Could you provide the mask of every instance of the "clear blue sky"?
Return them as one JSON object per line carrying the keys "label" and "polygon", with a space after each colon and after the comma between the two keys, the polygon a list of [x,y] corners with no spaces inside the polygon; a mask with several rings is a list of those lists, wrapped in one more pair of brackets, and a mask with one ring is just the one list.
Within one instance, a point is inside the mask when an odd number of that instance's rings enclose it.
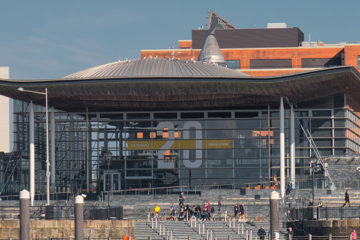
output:
{"label": "clear blue sky", "polygon": [[310,31],[312,40],[319,40],[327,43],[350,42],[360,41],[360,32],[359,28],[360,18],[360,0],[345,0],[341,1],[329,0],[230,0],[176,0],[127,0],[63,0],[59,1],[43,0],[1,0],[0,9],[0,66],[10,66],[10,79],[37,79],[60,78],[71,73],[90,67],[126,58],[131,59],[140,58],[140,49],[163,49],[172,46],[178,46],[178,40],[191,39],[191,30],[207,23],[208,10],[211,9],[239,28],[265,27],[267,22],[286,22],[289,27],[298,27],[304,32],[306,40]]}

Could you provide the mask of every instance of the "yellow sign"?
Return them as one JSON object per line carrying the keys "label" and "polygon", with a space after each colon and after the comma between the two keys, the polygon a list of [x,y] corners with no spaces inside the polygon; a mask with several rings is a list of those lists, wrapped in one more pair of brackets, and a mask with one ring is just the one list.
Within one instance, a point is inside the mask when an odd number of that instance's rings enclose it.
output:
{"label": "yellow sign", "polygon": [[127,150],[160,150],[167,142],[172,142],[172,145],[166,149],[174,149],[172,150],[181,149],[179,150],[187,149],[192,150],[196,149],[197,141],[201,142],[202,149],[232,149],[232,140],[226,139],[214,139],[210,140],[139,140],[132,140],[126,141],[127,145]]}

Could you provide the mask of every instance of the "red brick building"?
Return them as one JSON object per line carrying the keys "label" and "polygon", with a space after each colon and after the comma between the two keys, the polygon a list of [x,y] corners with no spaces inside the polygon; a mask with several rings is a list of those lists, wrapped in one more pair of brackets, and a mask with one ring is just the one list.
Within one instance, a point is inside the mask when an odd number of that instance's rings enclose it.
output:
{"label": "red brick building", "polygon": [[[337,66],[353,66],[359,70],[360,60],[360,44],[349,44],[345,43],[335,44],[325,44],[321,42],[304,42],[304,34],[297,28],[288,28],[283,25],[273,25],[267,28],[251,29],[238,29],[214,13],[210,11],[208,28],[210,29],[210,21],[214,16],[221,20],[223,28],[215,29],[215,36],[219,44],[220,49],[227,66],[253,76],[270,76],[288,74]],[[192,31],[192,40],[179,40],[179,44],[178,49],[141,50],[141,58],[171,58],[191,60],[197,60],[206,36],[209,31],[208,29]]]}

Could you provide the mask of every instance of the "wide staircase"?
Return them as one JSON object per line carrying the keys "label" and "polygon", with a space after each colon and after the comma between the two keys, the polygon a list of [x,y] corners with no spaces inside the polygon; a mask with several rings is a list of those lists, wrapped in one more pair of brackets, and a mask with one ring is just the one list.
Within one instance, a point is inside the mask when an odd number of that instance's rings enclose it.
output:
{"label": "wide staircase", "polygon": [[[159,239],[200,239],[206,240],[209,239],[226,240],[231,239],[235,240],[237,239],[241,240],[250,239],[260,239],[257,235],[258,229],[262,226],[268,234],[270,228],[269,221],[261,222],[241,222],[230,219],[227,221],[195,221],[191,220],[187,221],[159,221],[156,223],[153,221],[147,222],[137,221],[135,228],[135,239],[150,239],[154,240]],[[280,239],[288,239],[284,228],[281,228],[280,235]]]}

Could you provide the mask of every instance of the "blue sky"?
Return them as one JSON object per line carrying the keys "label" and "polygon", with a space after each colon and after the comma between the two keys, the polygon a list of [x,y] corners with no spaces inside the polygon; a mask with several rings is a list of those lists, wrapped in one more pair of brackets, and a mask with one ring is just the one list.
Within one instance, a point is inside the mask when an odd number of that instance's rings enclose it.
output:
{"label": "blue sky", "polygon": [[10,79],[47,79],[60,78],[71,73],[90,67],[126,58],[130,59],[139,58],[141,49],[163,49],[178,45],[178,40],[191,39],[191,30],[207,23],[208,10],[211,9],[239,28],[250,28],[265,27],[267,22],[286,22],[289,27],[298,27],[304,32],[306,40],[310,31],[312,41],[320,40],[326,43],[351,42],[360,41],[359,18],[360,0],[337,1],[333,0],[304,0],[300,1],[288,0],[216,0],[176,0],[133,0],[129,1],[115,0],[71,0],[54,1],[48,0],[1,0],[0,11],[0,66],[10,66]]}

